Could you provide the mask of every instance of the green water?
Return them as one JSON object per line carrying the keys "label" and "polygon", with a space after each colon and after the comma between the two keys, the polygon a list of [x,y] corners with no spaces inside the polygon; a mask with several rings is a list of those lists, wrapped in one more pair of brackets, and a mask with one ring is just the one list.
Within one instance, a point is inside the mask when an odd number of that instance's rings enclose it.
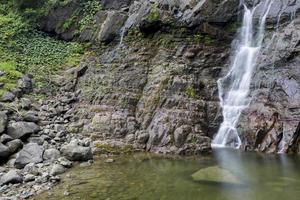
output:
{"label": "green water", "polygon": [[[170,157],[168,158],[155,155],[143,154],[138,154],[116,157],[114,163],[107,163],[101,159],[97,159],[93,165],[85,168],[75,167],[68,172],[69,175],[64,177],[62,183],[50,191],[51,195],[47,191],[34,199],[43,199],[58,200],[56,199],[74,200],[78,199],[85,200],[179,200],[271,200],[300,200],[300,156],[270,155],[263,155],[252,153],[243,153],[230,150],[215,151],[213,156],[202,158],[178,158]],[[191,175],[198,171],[207,168],[213,169],[218,168],[226,170],[238,179],[240,184],[202,180],[195,181]],[[62,194],[67,190],[70,194],[68,197]]]}

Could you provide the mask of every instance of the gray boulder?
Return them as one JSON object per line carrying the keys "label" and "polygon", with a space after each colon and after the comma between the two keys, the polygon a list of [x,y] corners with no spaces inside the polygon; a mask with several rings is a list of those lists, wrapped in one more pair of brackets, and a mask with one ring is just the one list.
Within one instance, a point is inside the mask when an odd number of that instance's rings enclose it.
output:
{"label": "gray boulder", "polygon": [[14,122],[10,124],[9,124],[7,128],[7,134],[10,136],[15,139],[23,139],[29,136],[34,133],[38,132],[40,129],[40,127],[36,124],[32,122]]}
{"label": "gray boulder", "polygon": [[20,169],[22,168],[29,163],[39,163],[43,161],[43,157],[44,149],[43,147],[35,143],[30,143],[26,145],[25,145],[21,151],[18,154],[16,158],[15,165],[16,168]]}
{"label": "gray boulder", "polygon": [[86,161],[92,159],[93,155],[90,147],[87,147],[79,146],[78,143],[74,142],[71,142],[70,144],[62,146],[61,151],[64,156],[69,160],[74,161]]}
{"label": "gray boulder", "polygon": [[21,140],[19,139],[17,139],[7,142],[6,146],[7,145],[10,152],[12,154],[16,152],[21,148],[22,148],[23,144]]}
{"label": "gray boulder", "polygon": [[10,154],[9,148],[1,143],[0,144],[0,158],[7,158]]}
{"label": "gray boulder", "polygon": [[0,140],[1,143],[6,144],[8,142],[13,140],[13,138],[6,134],[2,134],[4,135],[1,135]]}
{"label": "gray boulder", "polygon": [[60,151],[56,150],[58,149],[51,148],[53,149],[49,149],[45,150],[44,154],[43,156],[44,160],[50,160],[52,161],[58,159],[60,156]]}
{"label": "gray boulder", "polygon": [[3,185],[11,183],[13,184],[17,183],[21,183],[23,180],[22,176],[19,174],[17,170],[10,170],[9,172],[3,175],[0,179],[0,186]]}
{"label": "gray boulder", "polygon": [[28,112],[24,114],[23,119],[28,122],[38,122],[39,120],[38,113],[33,111],[28,111]]}
{"label": "gray boulder", "polygon": [[15,97],[15,95],[11,92],[7,92],[3,94],[1,101],[4,102],[10,102],[14,101]]}
{"label": "gray boulder", "polygon": [[6,113],[4,112],[0,112],[0,134],[3,133],[6,128],[8,118],[7,117]]}
{"label": "gray boulder", "polygon": [[26,75],[24,76],[20,79],[18,80],[17,84],[18,88],[22,90],[23,93],[27,94],[33,91],[33,87],[31,77],[30,75]]}
{"label": "gray boulder", "polygon": [[59,164],[54,164],[51,169],[50,174],[51,176],[55,176],[63,173],[66,171],[65,167]]}

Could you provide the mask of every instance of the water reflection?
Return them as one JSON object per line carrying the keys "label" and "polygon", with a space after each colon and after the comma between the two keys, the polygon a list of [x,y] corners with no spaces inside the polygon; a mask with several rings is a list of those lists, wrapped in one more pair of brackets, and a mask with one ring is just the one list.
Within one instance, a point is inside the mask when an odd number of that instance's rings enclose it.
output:
{"label": "water reflection", "polygon": [[[90,167],[86,168],[75,167],[70,173],[71,175],[63,179],[63,183],[55,188],[50,196],[46,193],[35,198],[37,199],[56,199],[71,200],[81,199],[92,200],[96,199],[125,200],[133,199],[150,200],[200,200],[280,200],[285,199],[294,200],[298,200],[300,195],[300,172],[297,168],[300,164],[300,160],[298,156],[274,155],[268,155],[242,152],[230,149],[221,149],[213,152],[213,155],[205,158],[201,157],[185,158],[164,157],[146,154],[139,154],[116,157],[116,163],[105,163],[103,159],[96,160],[94,164]],[[66,190],[70,192],[70,196],[64,196],[63,194]]]}

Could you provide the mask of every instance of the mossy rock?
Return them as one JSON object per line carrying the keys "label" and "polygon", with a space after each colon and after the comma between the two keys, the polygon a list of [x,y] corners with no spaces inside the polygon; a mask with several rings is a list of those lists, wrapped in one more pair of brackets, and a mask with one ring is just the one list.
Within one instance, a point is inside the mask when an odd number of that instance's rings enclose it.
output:
{"label": "mossy rock", "polygon": [[213,167],[209,167],[202,169],[201,169],[193,174],[192,173],[192,178],[196,181],[210,182],[215,183],[220,183],[235,184],[239,185],[242,184],[240,180],[233,174],[229,171],[225,169],[223,169],[217,166],[211,166]]}

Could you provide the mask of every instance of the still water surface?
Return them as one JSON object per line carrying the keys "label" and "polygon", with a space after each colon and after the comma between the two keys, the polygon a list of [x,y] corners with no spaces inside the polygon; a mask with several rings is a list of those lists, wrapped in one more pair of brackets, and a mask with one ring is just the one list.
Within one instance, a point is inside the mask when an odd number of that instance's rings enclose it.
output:
{"label": "still water surface", "polygon": [[[92,166],[83,168],[75,167],[68,172],[61,183],[50,191],[51,195],[47,192],[39,196],[34,199],[67,200],[74,200],[78,199],[85,200],[173,200],[280,200],[284,199],[289,200],[300,200],[300,156],[272,155],[268,155],[252,153],[247,153],[224,149],[215,151],[213,155],[205,158],[194,157],[190,158],[170,157],[165,157],[149,154],[137,154],[115,157],[115,163],[107,163],[102,159],[97,159]],[[191,175],[200,170],[205,172],[206,169],[220,169],[229,173],[237,179],[239,183],[232,183],[222,179],[222,177],[214,177],[218,172],[211,171],[206,180],[195,180]],[[70,192],[69,196],[62,195],[66,191]]]}

